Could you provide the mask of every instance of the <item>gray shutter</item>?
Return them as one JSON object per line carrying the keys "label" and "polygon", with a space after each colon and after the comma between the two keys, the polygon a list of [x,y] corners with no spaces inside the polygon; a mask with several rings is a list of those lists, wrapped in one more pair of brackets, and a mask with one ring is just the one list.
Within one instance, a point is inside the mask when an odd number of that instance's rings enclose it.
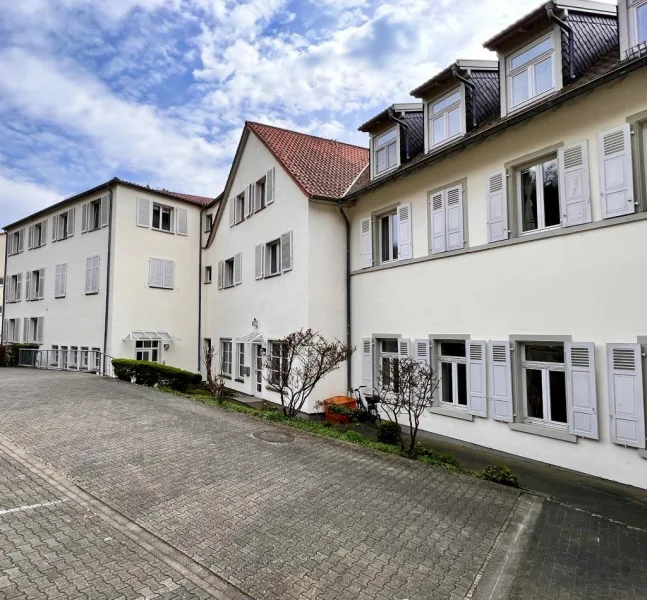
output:
{"label": "gray shutter", "polygon": [[39,245],[43,246],[47,244],[47,231],[48,219],[46,219],[42,221],[41,226],[41,239]]}
{"label": "gray shutter", "polygon": [[263,278],[264,272],[263,268],[264,266],[264,251],[265,245],[261,243],[255,246],[255,279],[258,280]]}
{"label": "gray shutter", "polygon": [[2,343],[5,344],[9,341],[9,323],[8,319],[4,319],[4,325],[2,331]]}
{"label": "gray shutter", "polygon": [[15,319],[14,320],[14,333],[13,340],[17,343],[19,343],[21,338],[20,339],[21,327],[21,321],[19,318]]}
{"label": "gray shutter", "polygon": [[82,233],[86,233],[88,229],[88,217],[89,203],[84,203],[82,206],[81,232]]}
{"label": "gray shutter", "polygon": [[59,215],[58,222],[58,227],[57,240],[61,240],[65,239],[65,231],[64,229],[65,223],[61,215]]}
{"label": "gray shutter", "polygon": [[176,230],[177,234],[186,236],[188,233],[188,210],[184,208],[177,208],[177,217]]}
{"label": "gray shutter", "polygon": [[494,242],[508,239],[509,235],[508,224],[507,189],[507,180],[505,170],[490,175],[488,182],[488,242]]}
{"label": "gray shutter", "polygon": [[559,174],[560,178],[559,187],[562,194],[562,226],[567,227],[591,222],[591,204],[588,147],[587,140],[564,148],[559,149]]}
{"label": "gray shutter", "polygon": [[266,178],[266,206],[274,202],[275,194],[275,168],[273,167],[267,171]]}
{"label": "gray shutter", "polygon": [[254,210],[252,184],[246,186],[244,193],[244,203],[245,217],[248,218],[253,214]]}
{"label": "gray shutter", "polygon": [[235,198],[231,197],[228,202],[229,216],[229,224],[232,228],[235,224]]}
{"label": "gray shutter", "polygon": [[140,227],[150,227],[150,200],[146,198],[137,197],[136,216],[136,225]]}
{"label": "gray shutter", "polygon": [[29,337],[29,326],[30,320],[28,317],[24,317],[26,318],[23,318],[23,341],[24,343],[28,343],[30,342]]}
{"label": "gray shutter", "polygon": [[18,252],[22,252],[24,249],[24,243],[25,229],[23,228],[19,230],[18,243]]}
{"label": "gray shutter", "polygon": [[412,259],[412,208],[411,203],[405,203],[397,207],[398,223],[398,259],[401,260]]}
{"label": "gray shutter", "polygon": [[33,245],[34,228],[33,224],[28,227],[28,249],[32,249]]}
{"label": "gray shutter", "polygon": [[635,209],[633,190],[633,173],[632,166],[630,125],[626,124],[616,129],[599,134],[598,150],[600,165],[600,186],[602,213],[602,218],[607,218],[634,213]]}
{"label": "gray shutter", "polygon": [[430,363],[430,344],[428,339],[416,339],[414,342],[414,356],[417,361],[423,363]]}
{"label": "gray shutter", "polygon": [[64,298],[66,296],[67,284],[67,263],[65,263],[61,265],[61,294]]}
{"label": "gray shutter", "polygon": [[622,445],[645,449],[646,445],[641,346],[637,344],[607,344],[607,350],[611,438],[612,442]]}
{"label": "gray shutter", "polygon": [[293,269],[293,238],[292,231],[289,231],[281,235],[281,271],[284,273]]}
{"label": "gray shutter", "polygon": [[174,289],[174,271],[175,266],[174,261],[166,260],[161,261],[163,266],[163,287],[167,289]]}
{"label": "gray shutter", "polygon": [[373,251],[372,228],[372,223],[371,218],[368,217],[361,220],[360,225],[360,236],[361,268],[373,267]]}
{"label": "gray shutter", "polygon": [[25,300],[29,302],[32,298],[31,297],[31,272],[29,271],[25,273]]}
{"label": "gray shutter", "polygon": [[110,209],[110,199],[109,195],[103,195],[100,200],[100,209],[101,227],[105,227],[109,225]]}
{"label": "gray shutter", "polygon": [[565,344],[567,387],[567,395],[569,414],[569,430],[571,434],[594,439],[599,439],[598,433],[597,410],[597,396],[596,392],[594,348],[594,343],[580,343],[570,342]]}
{"label": "gray shutter", "polygon": [[401,338],[398,341],[398,359],[402,360],[410,357],[410,340]]}
{"label": "gray shutter", "polygon": [[99,290],[100,263],[100,256],[94,256],[92,263],[92,292],[98,292]]}
{"label": "gray shutter", "polygon": [[67,211],[68,213],[67,237],[73,237],[75,230],[75,206]]}
{"label": "gray shutter", "polygon": [[489,352],[489,395],[492,400],[493,414],[493,419],[507,422],[513,422],[513,410],[511,376],[510,345],[508,341],[490,341],[488,346]]}
{"label": "gray shutter", "polygon": [[238,285],[242,283],[242,253],[237,253],[234,257],[234,266],[233,281],[233,285]]}
{"label": "gray shutter", "polygon": [[21,301],[22,295],[22,274],[18,273],[16,276],[15,300],[16,301]]}
{"label": "gray shutter", "polygon": [[467,393],[467,409],[469,414],[480,417],[487,418],[487,412],[486,363],[486,341],[470,341],[466,341],[466,349]]}
{"label": "gray shutter", "polygon": [[446,252],[446,234],[445,211],[445,202],[446,196],[443,190],[432,195],[429,199],[430,227],[431,243],[431,250],[432,254]]}
{"label": "gray shutter", "polygon": [[35,341],[40,344],[42,344],[44,339],[44,317],[38,317],[37,322],[37,338]]}
{"label": "gray shutter", "polygon": [[86,259],[86,265],[85,288],[85,292],[89,294],[92,290],[92,270],[93,260],[91,256]]}
{"label": "gray shutter", "polygon": [[52,231],[52,241],[57,241],[58,237],[58,215],[54,215],[52,218],[52,224],[53,222]]}
{"label": "gray shutter", "polygon": [[43,268],[39,270],[39,282],[38,299],[44,299],[45,287],[45,268]]}
{"label": "gray shutter", "polygon": [[60,288],[61,270],[61,266],[63,265],[56,265],[55,270],[55,291],[54,296],[59,298],[60,294]]}
{"label": "gray shutter", "polygon": [[447,234],[447,250],[450,251],[464,248],[463,215],[463,187],[460,185],[446,189],[446,220],[445,222]]}
{"label": "gray shutter", "polygon": [[373,370],[374,366],[373,361],[373,343],[371,338],[363,338],[362,341],[362,381],[362,386],[366,386],[366,394],[373,394]]}
{"label": "gray shutter", "polygon": [[163,264],[161,259],[155,258],[149,258],[149,286],[154,287],[162,287],[163,279]]}
{"label": "gray shutter", "polygon": [[218,269],[217,277],[218,289],[222,289],[223,287],[223,265],[224,265],[223,261],[219,261],[217,269]]}

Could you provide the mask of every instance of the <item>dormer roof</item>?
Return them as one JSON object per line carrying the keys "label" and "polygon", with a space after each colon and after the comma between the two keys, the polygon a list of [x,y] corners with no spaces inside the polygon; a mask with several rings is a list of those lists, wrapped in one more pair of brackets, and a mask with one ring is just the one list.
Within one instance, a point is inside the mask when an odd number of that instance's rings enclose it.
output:
{"label": "dormer roof", "polygon": [[388,107],[381,112],[370,119],[359,127],[358,130],[365,133],[369,133],[380,127],[389,123],[395,122],[391,116],[394,115],[419,112],[422,113],[423,109],[422,103],[416,102],[410,103],[397,103]]}
{"label": "dormer roof", "polygon": [[413,97],[421,98],[427,95],[435,89],[442,87],[452,82],[457,82],[453,74],[455,68],[463,74],[476,70],[481,71],[493,71],[498,72],[498,61],[459,59],[427,81],[410,92]]}

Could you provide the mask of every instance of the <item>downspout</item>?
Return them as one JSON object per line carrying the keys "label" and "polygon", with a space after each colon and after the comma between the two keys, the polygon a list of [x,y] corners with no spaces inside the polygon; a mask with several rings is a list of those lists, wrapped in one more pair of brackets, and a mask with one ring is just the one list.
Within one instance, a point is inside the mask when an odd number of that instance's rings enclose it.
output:
{"label": "downspout", "polygon": [[[343,208],[341,199],[338,203],[339,210],[345,222],[346,228],[346,313],[347,335],[347,343],[349,349],[352,345],[351,310],[351,248],[350,250],[351,234],[350,222]],[[347,390],[349,394],[352,389],[352,374],[351,357],[348,358],[347,365]]]}
{"label": "downspout", "polygon": [[7,288],[7,276],[8,254],[8,247],[9,239],[8,235],[5,230],[5,250],[3,278],[3,284],[2,307],[2,312],[0,325],[2,325],[2,335],[0,338],[0,343],[5,344],[5,339],[6,333],[4,327],[4,323],[6,320],[6,296],[5,291]]}
{"label": "downspout", "polygon": [[[396,117],[392,107],[388,108],[388,114],[390,118],[400,124],[404,128],[405,142],[405,161],[409,161],[410,157],[409,138],[409,133],[408,126],[406,122]],[[345,214],[341,211],[345,218],[346,218]]]}
{"label": "downspout", "polygon": [[459,81],[469,88],[472,102],[472,124],[475,129],[478,124],[476,112],[476,87],[474,83],[466,78],[459,74],[458,69],[456,63],[451,67],[452,76]]}
{"label": "downspout", "polygon": [[201,209],[200,216],[199,233],[198,238],[199,258],[198,297],[198,338],[197,342],[198,362],[198,372],[201,372],[201,347],[202,309],[202,291],[203,287],[202,280],[202,274],[203,270],[202,266],[203,262],[203,257],[202,238],[203,234],[202,230],[204,219],[205,209]]}
{"label": "downspout", "polygon": [[111,252],[112,234],[113,220],[112,216],[113,210],[113,193],[112,188],[108,186],[109,200],[109,213],[108,236],[107,259],[105,308],[104,321],[104,338],[103,342],[104,364],[104,374],[106,371],[106,363],[108,336],[109,309],[110,289],[111,263]]}
{"label": "downspout", "polygon": [[574,32],[571,26],[555,15],[553,6],[548,6],[546,10],[548,18],[559,26],[562,30],[567,32],[569,37],[569,54],[568,58],[569,66],[569,78],[572,82],[575,78],[574,65]]}

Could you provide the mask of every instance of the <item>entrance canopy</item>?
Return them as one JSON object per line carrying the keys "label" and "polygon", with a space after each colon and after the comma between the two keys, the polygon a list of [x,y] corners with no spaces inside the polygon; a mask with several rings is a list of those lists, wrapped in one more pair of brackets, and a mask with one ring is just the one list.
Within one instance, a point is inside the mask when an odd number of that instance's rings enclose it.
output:
{"label": "entrance canopy", "polygon": [[124,341],[157,340],[167,342],[180,341],[180,339],[170,334],[166,331],[130,331],[124,339]]}
{"label": "entrance canopy", "polygon": [[246,335],[235,339],[235,343],[241,343],[245,344],[247,343],[252,344],[256,344],[265,345],[265,339],[262,333],[257,332],[253,332]]}

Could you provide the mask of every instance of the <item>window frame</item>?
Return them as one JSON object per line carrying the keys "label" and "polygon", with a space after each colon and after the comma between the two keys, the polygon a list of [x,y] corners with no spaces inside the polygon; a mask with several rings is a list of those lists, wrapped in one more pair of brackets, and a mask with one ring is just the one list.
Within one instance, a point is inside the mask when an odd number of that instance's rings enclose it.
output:
{"label": "window frame", "polygon": [[[426,102],[427,151],[431,151],[464,135],[466,130],[465,107],[465,98],[464,85],[460,84],[449,91]],[[456,134],[449,136],[449,113],[456,109],[459,110],[460,131]],[[435,142],[434,139],[434,132],[433,123],[441,118],[444,118],[444,124],[446,135],[445,139]],[[459,96],[459,100],[445,107],[435,115],[433,112],[433,106],[451,97],[458,92]]]}
{"label": "window frame", "polygon": [[[152,230],[167,233],[174,234],[175,208],[173,207],[156,202],[152,202],[150,222]],[[163,211],[169,211],[169,230],[162,228],[163,218]],[[159,208],[159,226],[155,227],[154,223],[155,217],[155,209]]]}
{"label": "window frame", "polygon": [[[254,212],[259,212],[267,207],[267,176],[263,176],[262,178],[258,180],[255,184],[254,197]],[[261,199],[257,202],[256,198]]]}
{"label": "window frame", "polygon": [[[376,235],[376,252],[378,259],[377,264],[387,264],[399,261],[399,219],[397,206],[375,216],[374,219],[378,224]],[[389,218],[389,235],[390,237],[388,246],[389,252],[389,258],[385,260],[382,253],[383,247],[383,230],[382,226],[383,220]],[[394,236],[396,239],[396,250],[397,256],[394,256]]]}
{"label": "window frame", "polygon": [[[99,199],[92,201],[88,203],[87,213],[87,232],[95,231],[96,230],[101,229],[101,199]],[[95,217],[93,216],[96,211],[96,227],[91,226],[91,217]]]}
{"label": "window frame", "polygon": [[642,44],[647,43],[647,39],[640,41],[639,38],[639,29],[638,12],[640,8],[647,7],[647,0],[643,0],[642,2],[638,1],[633,5],[628,7],[627,21],[628,19],[629,49],[631,49]]}
{"label": "window frame", "polygon": [[[286,359],[285,353],[286,342],[279,340],[270,340],[268,343],[268,351],[269,357],[267,369],[268,375],[267,379],[270,386],[276,388],[280,388],[280,376],[285,373],[286,365],[285,363]],[[274,368],[274,361],[278,359],[278,368]],[[278,348],[278,354],[274,350]]]}
{"label": "window frame", "polygon": [[[264,270],[264,278],[268,278],[278,276],[282,274],[281,239],[280,237],[265,243],[264,259],[265,261]],[[272,248],[276,248],[277,256],[277,269],[275,273],[270,269],[272,261]]]}
{"label": "window frame", "polygon": [[[399,393],[399,386],[396,382],[399,378],[399,365],[400,355],[398,350],[399,338],[393,337],[376,337],[374,346],[377,350],[377,375],[381,374],[383,385],[390,386],[393,380],[393,389],[394,393]],[[384,346],[385,342],[390,342],[395,343],[395,351],[384,350]],[[389,364],[388,376],[385,381],[385,361],[390,361],[386,364]]]}
{"label": "window frame", "polygon": [[237,379],[244,380],[245,375],[244,371],[246,367],[245,362],[245,343],[237,343]]}
{"label": "window frame", "polygon": [[[459,388],[458,373],[458,365],[462,364],[466,366],[464,371],[465,381],[464,388],[467,392],[467,340],[461,339],[442,339],[434,340],[434,344],[438,349],[436,359],[437,367],[437,371],[440,375],[438,390],[439,396],[438,406],[464,411],[467,411],[468,406],[466,395],[464,404],[459,403],[458,392]],[[443,400],[443,393],[445,388],[442,375],[442,364],[451,364],[452,390],[452,402],[447,402]],[[465,349],[465,354],[461,357],[442,354],[442,345],[446,343],[454,343],[463,344]]]}
{"label": "window frame", "polygon": [[236,258],[232,257],[223,261],[223,289],[228,288],[234,287],[234,269],[235,259]]}
{"label": "window frame", "polygon": [[[220,371],[221,375],[230,378],[232,377],[233,365],[232,366],[233,356],[233,341],[229,338],[220,338]],[[224,368],[228,365],[228,371]]]}
{"label": "window frame", "polygon": [[149,358],[148,362],[152,362],[161,363],[161,349],[160,340],[135,340],[135,360],[140,361],[144,361],[144,358],[139,358],[138,355],[148,354],[150,358]]}
{"label": "window frame", "polygon": [[[562,219],[562,214],[563,192],[561,188],[560,174],[560,165],[559,154],[556,152],[548,152],[548,153],[513,167],[515,194],[515,207],[517,215],[517,236],[522,237],[548,231],[557,230],[563,228]],[[545,203],[543,182],[544,164],[554,160],[556,163],[557,175],[557,187],[559,206],[559,212],[560,220],[558,224],[549,226],[545,226]],[[536,179],[537,211],[537,228],[524,231],[522,173],[532,168],[538,168],[538,173]],[[541,187],[537,184],[541,180],[542,184]]]}
{"label": "window frame", "polygon": [[213,280],[212,277],[213,273],[212,272],[212,266],[210,265],[205,266],[204,280],[204,284],[211,284]]}
{"label": "window frame", "polygon": [[[372,136],[370,141],[371,153],[371,170],[373,178],[381,177],[393,170],[397,169],[400,165],[400,133],[398,124],[396,124]],[[382,170],[378,172],[377,153],[382,150],[386,150],[387,161],[386,162],[387,166]],[[388,147],[395,143],[395,164],[388,167]],[[395,139],[391,140],[384,144],[377,146],[377,140],[382,137],[392,132],[395,131],[396,135]]]}
{"label": "window frame", "polygon": [[235,196],[234,200],[235,204],[234,217],[234,225],[237,225],[245,221],[245,192],[241,192],[241,193]]}

